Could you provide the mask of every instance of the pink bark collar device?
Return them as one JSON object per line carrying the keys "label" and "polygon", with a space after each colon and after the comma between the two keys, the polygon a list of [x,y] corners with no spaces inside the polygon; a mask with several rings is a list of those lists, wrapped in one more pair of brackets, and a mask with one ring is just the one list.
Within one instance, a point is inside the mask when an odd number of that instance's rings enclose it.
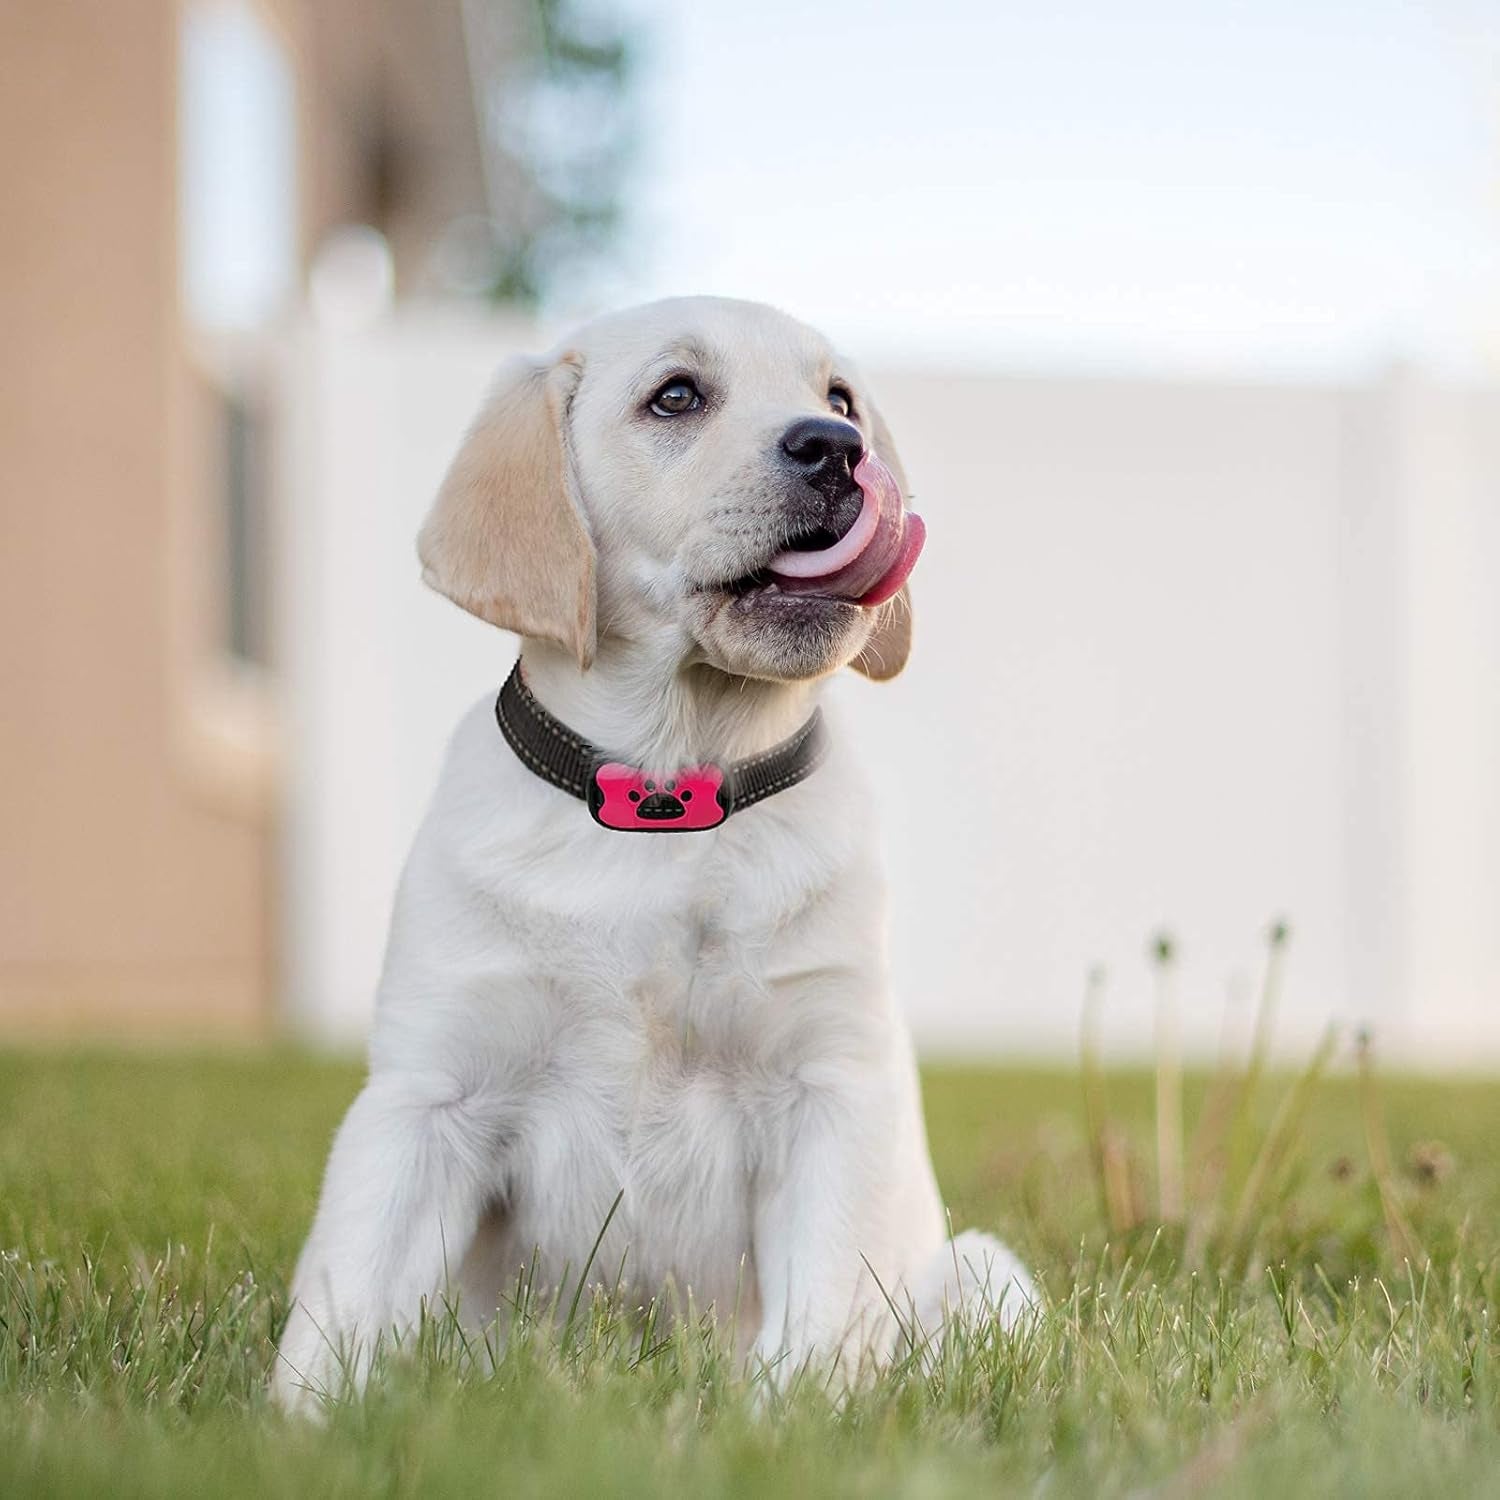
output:
{"label": "pink bark collar device", "polygon": [[821,711],[816,711],[793,735],[767,751],[722,766],[710,763],[651,773],[607,755],[569,729],[540,705],[526,684],[518,661],[497,696],[495,711],[500,733],[524,765],[541,779],[585,802],[596,823],[617,831],[664,832],[711,830],[733,814],[804,780],[819,766],[827,746]]}

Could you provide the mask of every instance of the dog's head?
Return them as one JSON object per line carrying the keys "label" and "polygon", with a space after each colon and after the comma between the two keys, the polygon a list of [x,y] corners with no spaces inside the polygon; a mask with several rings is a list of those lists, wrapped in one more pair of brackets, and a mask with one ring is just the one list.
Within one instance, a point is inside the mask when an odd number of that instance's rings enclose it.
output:
{"label": "dog's head", "polygon": [[595,321],[550,359],[519,361],[504,373],[456,457],[418,540],[424,578],[433,587],[490,623],[563,645],[587,668],[603,636],[661,646],[683,664],[700,662],[737,676],[786,681],[814,677],[851,663],[872,678],[889,678],[904,666],[910,644],[910,605],[905,585],[885,599],[914,554],[909,533],[903,564],[899,535],[861,553],[867,562],[837,570],[799,564],[799,557],[839,559],[871,517],[871,486],[883,484],[898,515],[906,482],[888,433],[860,379],[817,332],[763,305],[695,297],[659,303]]}

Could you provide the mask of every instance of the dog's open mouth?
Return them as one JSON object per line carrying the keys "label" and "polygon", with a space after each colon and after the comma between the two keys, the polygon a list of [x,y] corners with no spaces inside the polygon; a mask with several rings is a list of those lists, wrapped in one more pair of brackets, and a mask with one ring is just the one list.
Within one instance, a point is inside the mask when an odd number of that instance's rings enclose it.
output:
{"label": "dog's open mouth", "polygon": [[904,508],[895,475],[871,452],[866,452],[852,473],[864,500],[853,523],[841,535],[822,525],[793,534],[764,565],[720,586],[736,598],[759,593],[819,597],[871,608],[896,595],[910,574],[925,543],[925,526],[920,517]]}
{"label": "dog's open mouth", "polygon": [[794,534],[785,541],[781,551],[811,553],[825,551],[837,545],[849,528],[842,533],[836,532],[826,526],[820,525]]}
{"label": "dog's open mouth", "polygon": [[[789,552],[817,553],[832,547],[841,539],[840,534],[825,526],[820,525],[797,532],[785,539],[774,555]],[[779,583],[767,564],[717,586],[723,592],[739,597],[762,591],[780,592]],[[814,591],[805,589],[799,592],[806,594]]]}

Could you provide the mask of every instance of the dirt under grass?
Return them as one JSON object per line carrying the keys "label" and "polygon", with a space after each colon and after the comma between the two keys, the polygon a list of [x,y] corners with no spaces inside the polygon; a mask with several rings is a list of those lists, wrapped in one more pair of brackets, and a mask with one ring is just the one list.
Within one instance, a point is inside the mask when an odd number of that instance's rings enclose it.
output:
{"label": "dirt under grass", "polygon": [[[286,1421],[268,1406],[264,1386],[291,1266],[308,1221],[330,1133],[359,1084],[359,1068],[288,1053],[227,1057],[0,1053],[0,1494],[216,1495],[553,1494],[727,1495],[1180,1494],[1452,1495],[1500,1493],[1500,1404],[1493,1308],[1500,1293],[1500,1084],[1386,1081],[1377,1102],[1390,1164],[1372,1172],[1369,1100],[1345,1077],[1319,1084],[1232,1250],[1152,1222],[1150,1079],[1111,1074],[1108,1121],[1141,1222],[1110,1227],[1073,1074],[932,1067],[926,1098],[934,1156],[956,1224],[996,1227],[1039,1269],[1051,1307],[1029,1332],[950,1346],[932,1368],[899,1370],[840,1402],[805,1382],[781,1399],[748,1385],[705,1328],[641,1342],[638,1324],[599,1303],[561,1343],[550,1325],[518,1329],[495,1373],[438,1317],[363,1400],[336,1406],[322,1426]],[[1287,1084],[1268,1079],[1253,1114],[1270,1120]],[[1199,1114],[1204,1082],[1189,1079],[1189,1121]]]}

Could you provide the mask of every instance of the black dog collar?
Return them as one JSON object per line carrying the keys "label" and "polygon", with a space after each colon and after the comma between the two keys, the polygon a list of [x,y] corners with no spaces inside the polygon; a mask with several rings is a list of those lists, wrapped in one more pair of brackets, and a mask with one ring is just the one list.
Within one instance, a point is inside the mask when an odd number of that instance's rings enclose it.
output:
{"label": "black dog collar", "polygon": [[497,696],[495,711],[501,734],[520,759],[535,775],[585,802],[597,823],[619,831],[696,831],[717,827],[731,815],[804,780],[821,762],[827,743],[820,709],[800,729],[772,749],[722,767],[713,763],[684,767],[663,777],[611,758],[567,728],[539,704],[524,681],[519,659]]}

